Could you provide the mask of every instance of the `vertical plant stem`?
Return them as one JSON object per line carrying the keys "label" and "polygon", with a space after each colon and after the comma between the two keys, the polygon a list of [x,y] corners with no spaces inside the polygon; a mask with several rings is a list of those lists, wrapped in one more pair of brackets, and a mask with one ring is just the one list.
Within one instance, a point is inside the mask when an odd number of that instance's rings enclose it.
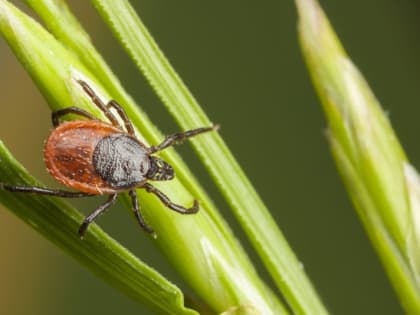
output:
{"label": "vertical plant stem", "polygon": [[366,81],[347,55],[318,2],[314,0],[296,0],[299,17],[299,34],[303,54],[329,123],[329,140],[336,163],[357,211],[399,297],[402,305],[409,314],[420,314],[419,260],[419,225],[413,222],[418,216],[419,211],[418,202],[419,181],[415,179],[414,172],[409,164],[388,119]]}
{"label": "vertical plant stem", "polygon": [[[256,192],[226,145],[218,134],[212,134],[204,141],[198,138],[193,140],[193,145],[209,170],[221,191],[233,209],[235,214],[277,285],[296,314],[326,314],[327,312],[312,286],[303,269],[268,210]],[[100,13],[149,82],[168,109],[183,129],[191,129],[195,127],[212,125],[210,121],[197,102],[165,57],[127,0],[92,0]]]}

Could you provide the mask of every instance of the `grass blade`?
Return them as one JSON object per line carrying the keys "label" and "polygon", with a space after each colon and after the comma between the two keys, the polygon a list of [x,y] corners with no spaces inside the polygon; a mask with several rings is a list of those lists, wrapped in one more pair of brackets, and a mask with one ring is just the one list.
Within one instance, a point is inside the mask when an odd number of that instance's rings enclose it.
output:
{"label": "grass blade", "polygon": [[[289,304],[296,313],[310,313],[325,314],[326,310],[322,304],[302,268],[302,264],[297,259],[269,212],[220,136],[213,134],[204,141],[198,138],[193,140],[194,147],[211,173],[218,186],[229,203],[256,250]],[[108,0],[92,0],[105,21],[111,28],[124,47],[148,80],[169,111],[175,118],[182,128],[189,129],[199,126],[212,124],[208,118],[158,47],[130,4],[125,0],[112,1]]]}
{"label": "grass blade", "polygon": [[418,199],[420,187],[417,174],[409,164],[387,118],[365,80],[346,54],[321,8],[315,0],[296,0],[299,16],[299,34],[304,57],[321,101],[329,123],[329,138],[336,163],[359,215],[372,242],[378,253],[404,308],[411,314],[420,314],[420,290],[418,269],[419,263],[418,221],[419,205]]}

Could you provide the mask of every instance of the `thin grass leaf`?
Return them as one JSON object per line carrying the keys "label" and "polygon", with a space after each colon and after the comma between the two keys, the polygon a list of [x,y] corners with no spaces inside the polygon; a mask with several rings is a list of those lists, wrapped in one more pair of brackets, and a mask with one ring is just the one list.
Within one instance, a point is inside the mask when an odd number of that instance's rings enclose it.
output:
{"label": "thin grass leaf", "polygon": [[371,240],[379,255],[398,296],[403,306],[409,314],[420,314],[419,257],[419,226],[418,221],[420,208],[418,200],[420,185],[415,172],[408,162],[387,118],[365,80],[346,54],[321,8],[315,0],[296,0],[299,16],[299,34],[304,57],[309,69],[312,79],[320,98],[329,123],[329,139],[336,163],[359,215]]}
{"label": "thin grass leaf", "polygon": [[[303,270],[302,265],[295,256],[281,232],[262,201],[225,144],[219,135],[214,134],[205,139],[193,139],[193,145],[216,182],[219,188],[233,209],[235,214],[277,285],[294,311],[299,314],[323,314],[327,313]],[[149,82],[163,102],[182,128],[189,129],[199,126],[212,124],[208,118],[158,47],[130,4],[124,0],[113,1],[107,0],[92,0],[100,13]]]}
{"label": "thin grass leaf", "polygon": [[[205,202],[199,214],[192,216],[181,216],[168,210],[158,199],[139,189],[142,205],[142,211],[149,224],[153,226],[158,236],[154,241],[162,250],[193,288],[214,310],[222,312],[233,306],[250,305],[262,314],[287,314],[286,310],[271,292],[258,277],[247,257],[221,218],[217,218],[217,213]],[[93,106],[76,82],[78,80],[86,81],[99,95],[105,101],[110,99],[109,92],[100,84],[100,80],[93,71],[89,72],[74,52],[69,51],[38,24],[3,0],[0,0],[0,30],[25,67],[47,99],[51,108],[56,109],[65,107],[69,104],[75,104],[103,117]],[[180,180],[174,180],[169,183],[158,184],[176,203],[189,205],[196,196],[200,201],[208,199],[203,193],[192,196]],[[133,110],[135,127],[141,127],[141,120]],[[167,152],[168,160],[172,162],[173,152]],[[194,184],[194,178],[188,178],[189,187]],[[58,15],[54,19],[60,20],[62,16]],[[184,176],[191,173],[185,169]],[[192,191],[199,191],[199,189],[191,187]],[[81,32],[75,32],[76,37]],[[88,230],[87,238],[91,234]]]}

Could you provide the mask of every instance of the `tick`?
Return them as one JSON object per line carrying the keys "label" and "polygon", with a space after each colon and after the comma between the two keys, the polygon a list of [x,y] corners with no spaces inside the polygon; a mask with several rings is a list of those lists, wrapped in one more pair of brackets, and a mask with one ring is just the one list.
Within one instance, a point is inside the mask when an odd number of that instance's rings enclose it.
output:
{"label": "tick", "polygon": [[[200,128],[178,133],[168,136],[158,145],[148,147],[136,137],[132,123],[123,109],[116,101],[112,100],[104,104],[89,85],[83,81],[77,81],[92,101],[105,115],[109,122],[99,120],[89,112],[74,106],[52,112],[52,122],[54,127],[47,140],[44,147],[44,160],[48,171],[59,183],[78,191],[70,191],[30,186],[18,186],[0,183],[0,189],[16,192],[33,193],[68,198],[90,197],[100,195],[109,195],[108,199],[85,218],[79,229],[79,235],[82,239],[90,224],[116,202],[119,193],[128,192],[132,202],[132,209],[137,220],[141,227],[149,233],[153,233],[153,229],[147,225],[140,212],[136,189],[143,188],[148,192],[156,195],[164,205],[170,209],[182,214],[193,214],[199,211],[199,203],[195,199],[190,209],[174,203],[162,192],[152,185],[148,181],[164,181],[174,179],[174,169],[165,161],[154,155],[160,151],[194,136],[217,129],[218,126]],[[61,122],[59,118],[68,114],[74,114],[87,119]],[[110,109],[115,109],[124,124],[123,127]]]}

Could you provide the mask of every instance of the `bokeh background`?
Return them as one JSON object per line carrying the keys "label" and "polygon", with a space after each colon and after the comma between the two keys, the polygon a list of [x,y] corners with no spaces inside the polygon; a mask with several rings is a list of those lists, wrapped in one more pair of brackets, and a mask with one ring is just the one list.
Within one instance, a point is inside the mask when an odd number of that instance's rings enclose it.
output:
{"label": "bokeh background", "polygon": [[[259,1],[167,1],[137,0],[132,2],[162,49],[213,121],[222,124],[221,133],[278,222],[332,314],[403,314],[394,293],[349,201],[333,163],[324,134],[326,123],[303,63],[296,38],[296,12],[292,1],[263,0]],[[414,0],[396,1],[355,0],[351,1],[322,0],[321,3],[350,55],[363,72],[388,114],[397,133],[413,164],[420,168],[420,148],[418,144],[420,105],[420,79],[419,2]],[[24,314],[150,314],[146,310],[95,277],[56,247],[29,228],[5,209],[0,208],[0,313],[5,315]],[[50,113],[44,100],[2,39],[0,45],[0,137],[23,164],[36,176],[48,184],[55,185],[44,169],[42,158],[42,145],[50,129]],[[70,5],[89,31],[93,41],[119,76],[127,89],[144,108],[164,133],[171,133],[179,130],[159,101],[87,1],[73,0]],[[99,220],[99,224],[111,234],[173,281],[185,286],[158,252],[143,236],[128,211],[115,209]],[[189,146],[185,145],[179,149],[241,238],[244,239],[229,210]],[[94,207],[97,201],[82,206],[86,213]],[[258,261],[254,259],[262,275],[267,276]],[[251,255],[256,256],[245,241]],[[22,2],[13,1],[23,9]]]}

